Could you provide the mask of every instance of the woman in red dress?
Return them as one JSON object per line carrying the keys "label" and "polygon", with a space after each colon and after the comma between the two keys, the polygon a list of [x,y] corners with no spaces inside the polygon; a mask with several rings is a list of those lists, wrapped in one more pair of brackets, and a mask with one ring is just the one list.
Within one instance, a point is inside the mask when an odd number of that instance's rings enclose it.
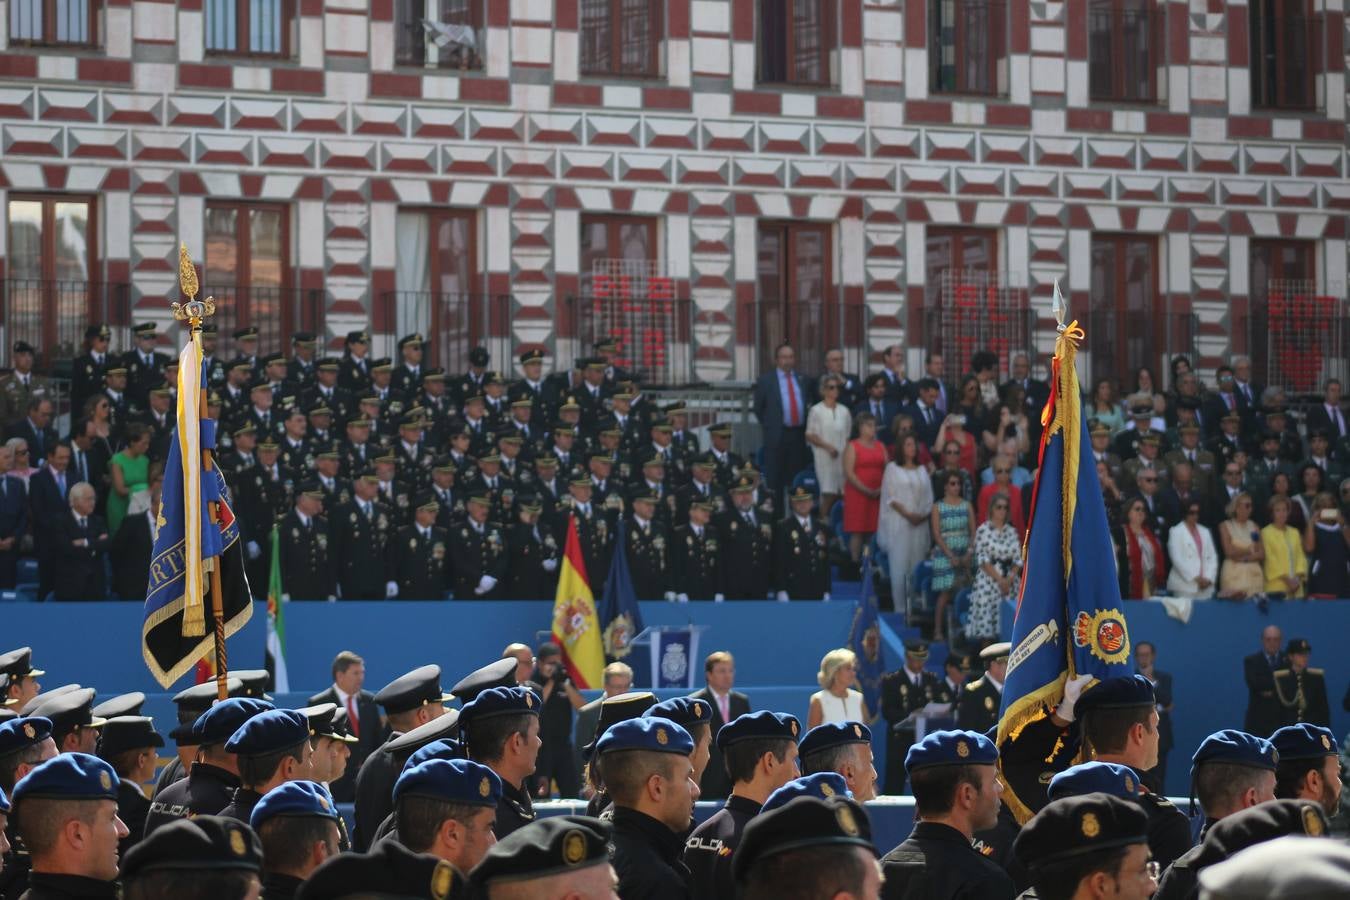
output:
{"label": "woman in red dress", "polygon": [[848,533],[850,554],[855,562],[859,561],[864,543],[870,540],[877,529],[880,491],[887,462],[887,452],[884,444],[876,439],[877,425],[875,418],[869,413],[861,413],[854,419],[858,436],[847,445],[843,461],[845,479],[844,494],[843,528]]}

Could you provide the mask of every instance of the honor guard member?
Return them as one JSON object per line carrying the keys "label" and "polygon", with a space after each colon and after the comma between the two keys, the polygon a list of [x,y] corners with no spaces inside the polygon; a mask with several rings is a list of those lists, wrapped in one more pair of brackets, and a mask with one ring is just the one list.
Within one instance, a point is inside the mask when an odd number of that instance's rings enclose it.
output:
{"label": "honor guard member", "polygon": [[607,573],[616,538],[616,515],[592,502],[593,488],[591,478],[584,470],[576,469],[568,477],[569,495],[566,502],[560,504],[555,514],[554,533],[559,545],[565,547],[570,518],[575,520],[584,562],[587,572]]}
{"label": "honor guard member", "polygon": [[339,361],[338,382],[341,387],[355,396],[370,386],[368,351],[370,340],[369,333],[363,330],[349,331],[344,339],[344,353]]}
{"label": "honor guard member", "polygon": [[1309,668],[1308,663],[1311,652],[1310,642],[1302,638],[1293,638],[1285,649],[1289,666],[1274,672],[1275,695],[1283,710],[1283,724],[1288,725],[1306,722],[1323,726],[1330,725],[1330,714],[1327,696],[1324,671],[1319,668]]}
{"label": "honor guard member", "polygon": [[1155,900],[1188,900],[1199,895],[1199,875],[1207,868],[1228,859],[1249,847],[1291,835],[1302,837],[1323,837],[1328,835],[1329,825],[1321,805],[1309,801],[1271,800],[1240,811],[1215,824],[1198,845],[1167,868],[1158,884]]}
{"label": "honor guard member", "polygon": [[479,495],[488,498],[489,517],[497,521],[503,520],[513,505],[515,493],[515,483],[500,472],[501,456],[494,446],[478,457],[479,474],[465,485],[466,492],[470,495]]}
{"label": "honor guard member", "polygon": [[434,462],[431,469],[430,491],[440,506],[435,524],[449,532],[467,518],[467,506],[462,493],[456,491],[457,470],[452,460],[447,457],[441,457]]}
{"label": "honor guard member", "polygon": [[392,510],[379,501],[378,478],[372,468],[367,467],[357,475],[352,484],[352,500],[335,508],[329,518],[331,539],[331,557],[336,563],[337,588],[340,598],[346,600],[377,600],[385,598],[385,570],[390,541],[394,539],[396,527]]}
{"label": "honor guard member", "polygon": [[76,688],[58,694],[54,694],[24,714],[47,718],[51,723],[51,735],[59,752],[80,752],[94,754],[104,720],[92,716],[92,707],[96,692],[91,688]]}
{"label": "honor guard member", "polygon": [[822,800],[812,796],[797,797],[784,805],[762,813],[747,825],[735,858],[734,873],[739,900],[800,900],[848,897],[858,900],[877,900],[882,884],[868,817],[863,807],[852,799],[837,795]]}
{"label": "honor guard member", "polygon": [[997,821],[1002,788],[997,776],[998,751],[994,743],[982,734],[970,731],[937,731],[926,736],[907,751],[905,766],[915,798],[916,825],[908,838],[882,858],[883,898],[902,898],[1012,900],[1016,893],[1012,879],[1003,869],[972,846],[974,832],[993,827]]}
{"label": "honor guard member", "polygon": [[691,480],[677,491],[677,506],[674,516],[675,521],[681,523],[688,521],[688,513],[689,505],[696,500],[712,503],[714,507],[714,513],[721,514],[727,507],[723,491],[716,480],[716,464],[710,454],[704,454],[693,461],[690,468]]}
{"label": "honor guard member", "polygon": [[508,561],[506,572],[507,585],[504,594],[507,599],[547,599],[555,594],[560,555],[559,549],[553,534],[540,525],[542,506],[537,494],[525,493],[517,496],[516,503],[518,521],[506,530]]}
{"label": "honor guard member", "polygon": [[280,566],[284,599],[307,600],[336,600],[336,583],[329,553],[329,523],[322,515],[324,493],[319,482],[309,481],[300,486],[296,494],[294,507],[279,523]]}
{"label": "honor guard member", "polygon": [[301,396],[301,401],[305,408],[325,407],[331,411],[334,428],[340,431],[344,429],[346,422],[355,414],[355,400],[350,391],[338,385],[340,364],[335,357],[323,357],[316,362],[314,383]]}
{"label": "honor guard member", "polygon": [[255,806],[265,793],[288,781],[309,780],[313,773],[308,719],[296,710],[279,710],[273,709],[254,715],[238,729],[225,744],[226,751],[235,754],[239,770],[241,786],[236,790],[232,802],[220,811],[220,815],[247,823]]}
{"label": "honor guard member", "polygon": [[730,488],[731,505],[713,522],[721,538],[726,559],[733,562],[724,568],[724,594],[731,599],[761,599],[772,596],[773,521],[754,506],[756,484],[753,478],[742,474]]}
{"label": "honor guard member", "polygon": [[1327,728],[1304,723],[1280,728],[1270,737],[1279,758],[1276,774],[1275,797],[1283,799],[1303,799],[1319,802],[1328,816],[1335,816],[1339,810],[1342,785],[1338,752],[1334,734]]}
{"label": "honor guard member", "polygon": [[0,655],[0,684],[3,688],[3,694],[0,694],[0,705],[8,706],[17,710],[41,692],[41,686],[37,678],[47,673],[34,667],[31,662],[32,652],[31,647],[22,647]]}
{"label": "honor guard member", "polygon": [[756,815],[771,794],[798,776],[797,745],[801,723],[791,715],[759,711],[738,717],[720,729],[715,739],[732,782],[731,793],[722,808],[694,830],[684,845],[683,860],[691,873],[690,892],[692,897],[734,900],[735,888],[732,866],[734,856],[746,824]]}
{"label": "honor guard member", "polygon": [[[12,796],[16,785],[40,764],[57,756],[58,752],[51,738],[51,723],[42,717],[22,717],[0,722],[0,791]],[[16,819],[11,814],[4,823],[0,844],[8,841],[8,848],[0,851],[0,896],[17,897],[24,891],[30,866],[29,852],[18,832]]]}
{"label": "honor guard member", "polygon": [[29,900],[64,900],[70,898],[119,898],[117,886],[118,865],[117,842],[126,836],[128,830],[117,814],[118,778],[109,764],[89,754],[69,753],[39,764],[15,787],[12,804],[19,835],[32,863],[23,897]]}
{"label": "honor guard member", "polygon": [[[452,736],[459,734],[458,711],[451,709],[438,718],[427,722],[388,742],[386,749],[390,765],[388,770],[390,798],[390,804],[385,806],[389,812],[374,831],[372,845],[386,838],[399,840],[395,810],[392,804],[392,789],[400,774],[431,758],[468,758],[462,744]],[[440,745],[446,749],[426,750],[434,745]]]}
{"label": "honor guard member", "polygon": [[1011,646],[1010,642],[999,642],[988,646],[979,653],[986,670],[981,678],[964,684],[960,689],[957,707],[957,720],[963,729],[985,733],[997,724],[1001,707],[1003,689]]}
{"label": "honor guard member", "polygon": [[1150,861],[1147,839],[1147,817],[1137,804],[1107,794],[1097,793],[1062,799],[1048,805],[1029,821],[1017,837],[1013,850],[1019,862],[1029,870],[1038,897],[1115,897],[1124,900],[1147,900],[1156,888],[1157,863]]}
{"label": "honor guard member", "polygon": [[378,825],[392,810],[392,791],[406,755],[399,755],[392,749],[395,742],[415,729],[446,716],[449,711],[443,705],[451,697],[440,689],[440,666],[432,664],[420,667],[392,681],[375,694],[375,701],[384,710],[391,732],[383,746],[371,753],[362,765],[355,778],[355,798],[356,806],[353,845],[358,852],[369,847],[374,839]]}
{"label": "honor guard member", "polygon": [[405,413],[400,422],[399,429],[399,440],[393,448],[397,464],[397,477],[417,490],[423,490],[428,485],[430,470],[434,461],[434,455],[423,439],[425,426],[422,409],[413,407]]}
{"label": "honor guard member", "polygon": [[[603,696],[592,702],[600,707],[595,717],[594,728],[589,731],[587,743],[579,747],[579,754],[583,762],[583,774],[592,794],[587,803],[587,814],[601,817],[607,820],[612,819],[612,801],[605,789],[599,766],[594,754],[599,738],[611,727],[619,722],[644,716],[656,703],[655,695],[648,691],[630,691],[612,696]],[[577,728],[582,727],[582,714],[586,713],[588,707],[583,707],[578,714]]]}
{"label": "honor guard member", "polygon": [[372,390],[380,405],[378,419],[386,421],[397,421],[407,407],[405,395],[392,382],[394,368],[390,358],[380,358],[373,361],[371,370],[372,376]]}
{"label": "honor guard member", "polygon": [[143,838],[146,818],[151,804],[142,791],[141,785],[153,779],[157,762],[157,749],[165,745],[164,739],[154,730],[152,718],[128,715],[108,718],[101,731],[98,756],[110,764],[120,779],[118,789],[118,811],[130,833],[119,842],[119,857],[125,857],[126,852]]}
{"label": "honor guard member", "polygon": [[[176,745],[176,756],[161,769],[151,795],[153,801],[163,790],[186,777],[189,769],[196,757],[197,748],[196,739],[192,735],[192,725],[199,716],[209,708],[218,695],[215,680],[182,690],[171,699],[176,708],[177,726],[168,733]],[[227,697],[243,696],[243,683],[233,673],[227,680]]]}
{"label": "honor guard member", "polygon": [[742,457],[730,451],[733,431],[730,423],[718,422],[709,427],[710,446],[709,455],[715,463],[715,480],[724,490],[736,482],[738,472],[744,464]]}
{"label": "honor guard member", "polygon": [[487,493],[473,493],[467,501],[468,519],[457,527],[456,540],[450,541],[451,569],[455,599],[496,599],[503,593],[497,589],[506,576],[509,557],[504,533],[497,522],[488,520],[493,500]]}
{"label": "honor guard member", "polygon": [[393,795],[399,842],[412,851],[432,855],[453,865],[458,872],[467,873],[477,865],[495,841],[493,827],[502,792],[502,780],[487,766],[465,759],[432,759],[403,770],[395,785]]}
{"label": "honor guard member", "polygon": [[315,466],[318,484],[323,493],[322,508],[326,514],[349,502],[352,496],[350,483],[341,476],[341,449],[337,443],[330,440],[315,446]]}
{"label": "honor guard member", "polygon": [[413,523],[398,530],[389,546],[388,577],[385,588],[386,598],[409,600],[442,600],[451,583],[448,534],[434,524],[439,512],[439,505],[432,494],[424,494],[419,497],[415,505]]}
{"label": "honor guard member", "polygon": [[642,717],[614,724],[598,739],[595,752],[606,788],[614,802],[612,860],[618,879],[617,893],[622,900],[680,900],[692,897],[690,870],[680,858],[699,792],[690,757],[696,747],[691,736],[680,726],[664,718]]}
{"label": "honor guard member", "polygon": [[800,767],[803,775],[811,776],[820,773],[834,773],[842,778],[854,799],[864,803],[877,797],[877,777],[871,744],[872,736],[870,729],[860,722],[846,721],[819,725],[806,733],[799,746]]}
{"label": "honor guard member", "polygon": [[177,819],[217,814],[232,802],[235,790],[240,786],[237,758],[224,745],[249,718],[274,708],[271,703],[259,699],[240,697],[218,702],[203,713],[193,724],[191,738],[197,747],[195,760],[190,767],[187,777],[165,788],[154,797],[145,824],[145,835],[149,835],[157,828]]}
{"label": "honor guard member", "polygon": [[921,640],[905,641],[905,662],[903,667],[882,677],[880,683],[881,711],[890,728],[887,744],[887,756],[885,794],[896,795],[903,793],[905,784],[904,761],[910,746],[914,743],[916,731],[914,716],[930,703],[951,703],[952,699],[943,682],[936,674],[925,669],[929,654],[928,645]]}
{"label": "honor guard member", "polygon": [[402,523],[407,523],[413,518],[415,494],[413,487],[396,477],[397,463],[395,456],[390,452],[385,451],[374,459],[374,467],[378,482],[377,485],[378,499],[393,510],[396,520]]}
{"label": "honor guard member", "polygon": [[1191,779],[1194,792],[1204,816],[1204,823],[1198,838],[1203,841],[1208,830],[1217,822],[1244,809],[1274,799],[1279,758],[1272,741],[1232,729],[1226,729],[1210,735],[1201,744],[1192,757]]}
{"label": "honor guard member", "polygon": [[86,327],[84,336],[87,347],[87,352],[75,359],[72,366],[71,409],[78,411],[82,410],[85,401],[103,390],[105,373],[110,363],[108,351],[112,330],[105,324],[100,323]]}
{"label": "honor guard member", "polygon": [[643,600],[674,599],[674,592],[670,588],[672,569],[670,562],[670,533],[656,515],[662,504],[650,486],[643,484],[630,489],[628,499],[631,512],[626,534],[625,551],[636,597]]}
{"label": "honor guard member", "polygon": [[261,377],[263,370],[262,362],[257,353],[259,332],[256,326],[250,326],[237,329],[231,334],[236,357],[247,362],[250,370],[250,377]]}
{"label": "honor guard member", "polygon": [[318,343],[313,332],[297,331],[292,334],[292,356],[286,365],[286,380],[302,391],[307,391],[315,382],[317,366],[315,359],[315,351]]}
{"label": "honor guard member", "polygon": [[776,578],[777,599],[781,602],[791,599],[830,600],[830,572],[829,549],[831,534],[829,527],[811,516],[815,497],[806,487],[798,487],[790,496],[791,514],[775,524],[773,570]]}
{"label": "honor guard member", "polygon": [[515,832],[489,849],[470,877],[472,895],[488,900],[552,900],[563,897],[608,897],[612,895],[615,877],[608,851],[612,831],[609,825],[595,818],[579,816],[560,816],[539,820]]}
{"label": "honor guard member", "polygon": [[325,861],[339,853],[340,829],[337,809],[326,787],[311,781],[291,781],[278,786],[263,796],[253,809],[249,822],[262,849],[262,889],[267,900],[293,900],[304,880]]}
{"label": "honor guard member", "polygon": [[494,687],[483,691],[461,709],[460,720],[470,758],[489,767],[502,781],[502,795],[498,804],[494,832],[503,838],[534,819],[535,813],[526,784],[535,771],[541,743],[539,736],[541,701],[533,691],[520,687]]}
{"label": "honor guard member", "polygon": [[688,524],[675,528],[672,535],[672,553],[673,585],[676,591],[678,601],[701,600],[723,601],[722,583],[724,566],[723,547],[718,532],[710,524],[714,506],[709,500],[695,499],[688,506]]}
{"label": "honor guard member", "polygon": [[[127,391],[131,404],[141,409],[146,409],[148,391],[164,381],[164,372],[170,361],[168,354],[157,351],[157,325],[153,321],[133,325],[132,334],[135,347],[123,355],[122,362],[127,371]],[[5,385],[7,400],[12,399],[11,386],[20,374],[27,371],[17,356],[23,352],[20,347],[28,347],[30,368],[32,348],[22,342],[15,344],[15,373]],[[24,406],[18,406],[21,412]],[[10,406],[11,411],[17,407]]]}

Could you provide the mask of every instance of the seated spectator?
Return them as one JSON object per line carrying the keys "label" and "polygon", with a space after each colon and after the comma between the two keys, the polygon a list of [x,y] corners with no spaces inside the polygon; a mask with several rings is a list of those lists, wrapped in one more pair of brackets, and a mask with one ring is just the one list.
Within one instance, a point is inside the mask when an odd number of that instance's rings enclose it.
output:
{"label": "seated spectator", "polygon": [[934,612],[933,641],[945,641],[945,614],[953,594],[968,584],[974,556],[973,541],[976,524],[971,506],[961,495],[961,480],[954,474],[949,474],[944,482],[942,499],[934,504],[931,516],[931,527],[934,541],[933,570],[931,589],[938,594]]}
{"label": "seated spectator", "polygon": [[1009,520],[1010,497],[998,492],[988,506],[989,516],[977,529],[975,539],[975,557],[976,571],[972,593],[969,620],[964,634],[967,640],[976,644],[1000,639],[1000,615],[1003,602],[1012,596],[1018,584],[1022,563],[1021,532],[1015,529]]}
{"label": "seated spectator", "polygon": [[854,562],[860,561],[863,544],[870,541],[877,528],[882,483],[888,455],[885,446],[876,438],[877,422],[870,413],[861,413],[857,419],[857,438],[849,442],[844,452],[845,500],[843,523],[843,531],[849,535],[849,553]]}
{"label": "seated spectator", "polygon": [[930,516],[933,504],[932,482],[917,457],[921,445],[915,435],[906,433],[898,436],[894,448],[894,460],[887,465],[883,475],[882,492],[877,529],[878,545],[887,553],[893,609],[905,611],[910,576],[914,569],[928,554],[931,544]]}
{"label": "seated spectator", "polygon": [[1185,504],[1183,520],[1170,530],[1168,538],[1168,551],[1171,568],[1167,582],[1168,591],[1175,596],[1197,599],[1213,597],[1218,570],[1218,559],[1209,529],[1200,522],[1202,507],[1197,499]]}
{"label": "seated spectator", "polygon": [[1347,547],[1350,542],[1350,531],[1332,494],[1323,492],[1317,495],[1313,504],[1312,513],[1303,533],[1303,548],[1309,559],[1310,565],[1307,593],[1309,597],[1330,598],[1350,598],[1350,554]]}
{"label": "seated spectator", "polygon": [[1147,508],[1142,498],[1134,497],[1126,501],[1122,525],[1114,541],[1117,552],[1117,567],[1122,597],[1128,599],[1145,599],[1151,597],[1161,588],[1167,576],[1167,561],[1160,543],[1151,526]]}
{"label": "seated spectator", "polygon": [[843,648],[829,651],[822,660],[816,677],[821,689],[810,697],[807,730],[822,724],[852,722],[865,723],[873,721],[863,696],[857,688],[857,658],[853,650]]}
{"label": "seated spectator", "polygon": [[848,408],[838,401],[843,380],[828,375],[823,381],[823,399],[809,408],[806,423],[805,440],[811,447],[816,478],[820,493],[820,513],[828,522],[831,509],[843,491],[843,457],[853,422]]}
{"label": "seated spectator", "polygon": [[115,535],[128,511],[130,503],[135,494],[148,490],[149,451],[151,440],[151,429],[142,422],[131,422],[126,429],[126,446],[118,453],[112,457],[110,465],[111,487],[107,502],[107,518],[110,531]]}
{"label": "seated spectator", "polygon": [[1095,419],[1108,428],[1108,435],[1114,435],[1124,428],[1123,409],[1117,396],[1114,382],[1111,378],[1100,377],[1094,383],[1090,397],[1084,405],[1083,413],[1086,417]]}
{"label": "seated spectator", "polygon": [[1262,529],[1261,535],[1264,552],[1265,591],[1272,596],[1297,598],[1304,597],[1308,566],[1300,532],[1289,524],[1292,502],[1285,496],[1277,494],[1268,500],[1268,512],[1270,523]]}
{"label": "seated spectator", "polygon": [[105,556],[110,544],[104,519],[93,514],[97,496],[92,486],[84,481],[72,486],[68,493],[70,511],[53,523],[50,563],[52,567],[51,584],[55,600],[95,601],[106,599]]}
{"label": "seated spectator", "polygon": [[1265,578],[1262,564],[1264,552],[1258,524],[1252,519],[1253,497],[1245,491],[1239,492],[1227,506],[1226,513],[1228,517],[1219,527],[1220,543],[1224,559],[1220,569],[1218,596],[1223,599],[1243,600],[1262,594],[1265,589]]}
{"label": "seated spectator", "polygon": [[1022,507],[1020,487],[1012,482],[1013,461],[1010,456],[996,456],[990,465],[994,473],[994,480],[981,488],[978,496],[977,509],[979,524],[988,520],[991,500],[997,495],[1006,496],[1010,502],[1010,522],[1019,536],[1025,532],[1025,524]]}

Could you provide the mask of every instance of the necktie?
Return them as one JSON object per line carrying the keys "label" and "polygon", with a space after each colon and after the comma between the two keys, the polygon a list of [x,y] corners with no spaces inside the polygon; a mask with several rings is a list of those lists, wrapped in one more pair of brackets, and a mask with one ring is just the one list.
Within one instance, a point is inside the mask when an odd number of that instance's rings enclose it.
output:
{"label": "necktie", "polygon": [[752,512],[747,511],[744,515],[744,518],[747,524],[754,528],[755,523]]}
{"label": "necktie", "polygon": [[730,722],[729,705],[729,696],[723,695],[717,698],[720,713],[724,723]]}
{"label": "necktie", "polygon": [[931,407],[924,406],[924,412],[925,424],[932,425],[932,411]]}
{"label": "necktie", "polygon": [[371,519],[371,504],[367,501],[363,501],[361,505],[362,513],[366,520]]}
{"label": "necktie", "polygon": [[83,531],[86,529],[87,519],[83,516],[78,517],[78,522],[80,530]]}
{"label": "necktie", "polygon": [[1236,405],[1234,398],[1231,394],[1226,393],[1222,395],[1230,412],[1234,410]]}
{"label": "necktie", "polygon": [[66,490],[64,474],[62,473],[58,473],[57,480],[58,491],[61,497],[64,499],[66,495]]}
{"label": "necktie", "polygon": [[1333,409],[1338,432],[1341,436],[1345,436],[1345,424],[1340,410],[1338,407]]}
{"label": "necktie", "polygon": [[85,459],[83,451],[76,450],[76,454],[77,470],[80,476],[80,481],[88,481],[87,469],[85,463]]}
{"label": "necktie", "polygon": [[789,419],[788,423],[789,427],[794,427],[798,424],[799,416],[799,407],[795,385],[795,380],[790,372],[783,374],[787,384],[787,391],[789,403]]}
{"label": "necktie", "polygon": [[873,405],[873,413],[874,417],[880,420],[882,416],[881,412],[880,403],[874,400]]}
{"label": "necktie", "polygon": [[348,695],[346,705],[348,716],[348,723],[353,737],[359,738],[360,734],[360,727],[354,695]]}

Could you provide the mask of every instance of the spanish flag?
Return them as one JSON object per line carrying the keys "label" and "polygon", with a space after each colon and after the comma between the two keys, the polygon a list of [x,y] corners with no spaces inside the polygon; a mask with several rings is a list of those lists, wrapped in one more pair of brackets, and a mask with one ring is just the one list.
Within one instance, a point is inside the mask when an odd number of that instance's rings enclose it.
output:
{"label": "spanish flag", "polygon": [[598,688],[602,686],[605,657],[600,624],[582,553],[575,515],[570,515],[568,522],[568,530],[553,614],[552,635],[561,647],[563,660],[569,675],[578,688]]}

